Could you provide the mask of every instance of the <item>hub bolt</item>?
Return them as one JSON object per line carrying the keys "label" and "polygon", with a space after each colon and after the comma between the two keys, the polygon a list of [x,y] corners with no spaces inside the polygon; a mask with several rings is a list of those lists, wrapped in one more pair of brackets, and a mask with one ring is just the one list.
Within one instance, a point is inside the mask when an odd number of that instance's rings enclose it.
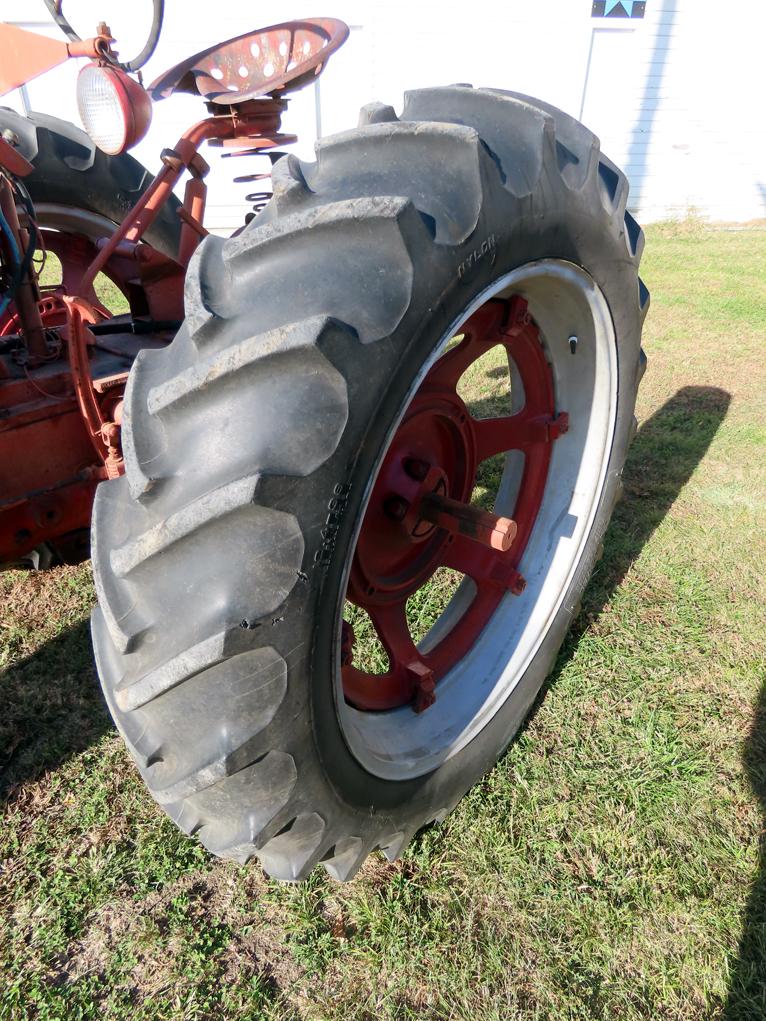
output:
{"label": "hub bolt", "polygon": [[387,498],[384,503],[384,511],[388,517],[396,521],[402,521],[406,515],[409,508],[409,504],[407,500],[400,496],[394,495]]}
{"label": "hub bolt", "polygon": [[423,499],[420,512],[422,518],[454,534],[462,535],[490,548],[504,552],[509,549],[516,535],[517,529],[516,523],[511,518],[501,517],[477,507],[437,494],[430,494]]}

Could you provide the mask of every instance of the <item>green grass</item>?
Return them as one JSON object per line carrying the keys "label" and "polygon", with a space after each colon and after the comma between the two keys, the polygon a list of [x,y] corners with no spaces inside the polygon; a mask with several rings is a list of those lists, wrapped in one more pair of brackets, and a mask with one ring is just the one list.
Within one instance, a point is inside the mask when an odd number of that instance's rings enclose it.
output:
{"label": "green grass", "polygon": [[[626,493],[608,535],[605,551],[545,694],[517,742],[442,826],[423,832],[397,864],[373,855],[353,884],[340,887],[318,872],[304,887],[279,887],[253,868],[215,861],[171,825],[144,791],[104,711],[94,678],[86,622],[93,595],[88,567],[59,569],[44,575],[0,574],[0,793],[5,800],[0,849],[0,1019],[384,1019],[497,1021],[762,1019],[766,1014],[766,859],[763,842],[766,795],[766,229],[730,231],[680,224],[650,228],[642,271],[653,296],[645,337],[650,366],[638,401],[641,425],[625,473]],[[434,590],[412,611],[425,628],[445,595]],[[476,399],[497,399],[497,375],[474,380]]]}
{"label": "green grass", "polygon": [[[101,271],[96,277],[94,283],[94,290],[99,301],[110,311],[114,314],[121,314],[129,311],[129,304],[126,298],[116,284]],[[62,280],[62,269],[60,260],[56,254],[48,251],[45,255],[40,278],[41,286],[52,288],[60,284]],[[35,260],[42,260],[44,254],[38,250]]]}

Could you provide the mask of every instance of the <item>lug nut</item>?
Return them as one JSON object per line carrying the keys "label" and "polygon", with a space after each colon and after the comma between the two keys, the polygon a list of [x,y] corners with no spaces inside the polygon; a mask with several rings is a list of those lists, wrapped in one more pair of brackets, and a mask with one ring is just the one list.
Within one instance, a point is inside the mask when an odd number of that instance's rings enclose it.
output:
{"label": "lug nut", "polygon": [[527,586],[526,579],[519,574],[513,581],[509,590],[515,595],[521,595],[525,590]]}

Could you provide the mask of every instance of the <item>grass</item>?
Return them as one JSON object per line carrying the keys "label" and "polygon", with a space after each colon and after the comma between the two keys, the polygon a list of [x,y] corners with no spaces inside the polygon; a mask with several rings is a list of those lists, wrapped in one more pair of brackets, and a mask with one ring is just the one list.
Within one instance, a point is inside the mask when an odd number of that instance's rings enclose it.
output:
{"label": "grass", "polygon": [[[96,275],[94,283],[94,290],[98,299],[112,314],[118,315],[129,312],[129,302],[115,283],[102,272]],[[54,252],[46,252],[43,259],[43,252],[38,250],[36,258],[43,262],[40,280],[44,287],[54,287],[62,283],[62,268],[60,259]]]}
{"label": "grass", "polygon": [[[353,884],[339,887],[318,872],[304,887],[278,887],[254,868],[215,861],[173,827],[145,793],[101,704],[91,662],[86,620],[93,598],[88,565],[36,575],[0,574],[0,692],[0,794],[4,801],[0,857],[0,1019],[350,1019],[465,1019],[490,1021],[583,1019],[756,1021],[766,1016],[766,859],[763,842],[766,801],[766,357],[766,228],[730,231],[680,224],[649,229],[643,272],[653,298],[645,336],[650,365],[638,402],[641,425],[625,473],[626,497],[618,509],[598,568],[545,694],[519,739],[485,780],[473,789],[443,825],[423,832],[397,864],[374,855]],[[475,381],[491,399],[496,378]],[[435,608],[416,608],[425,626]]]}

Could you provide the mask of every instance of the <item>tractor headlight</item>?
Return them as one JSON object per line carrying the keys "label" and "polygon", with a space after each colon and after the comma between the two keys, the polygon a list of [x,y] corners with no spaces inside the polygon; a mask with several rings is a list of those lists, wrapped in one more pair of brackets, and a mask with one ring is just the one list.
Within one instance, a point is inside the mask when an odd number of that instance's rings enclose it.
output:
{"label": "tractor headlight", "polygon": [[117,155],[129,149],[144,137],[151,121],[151,100],[142,87],[124,72],[116,68],[92,63],[82,68],[78,77],[77,88],[77,98],[79,113],[86,131],[92,140],[101,150],[110,155]]}

